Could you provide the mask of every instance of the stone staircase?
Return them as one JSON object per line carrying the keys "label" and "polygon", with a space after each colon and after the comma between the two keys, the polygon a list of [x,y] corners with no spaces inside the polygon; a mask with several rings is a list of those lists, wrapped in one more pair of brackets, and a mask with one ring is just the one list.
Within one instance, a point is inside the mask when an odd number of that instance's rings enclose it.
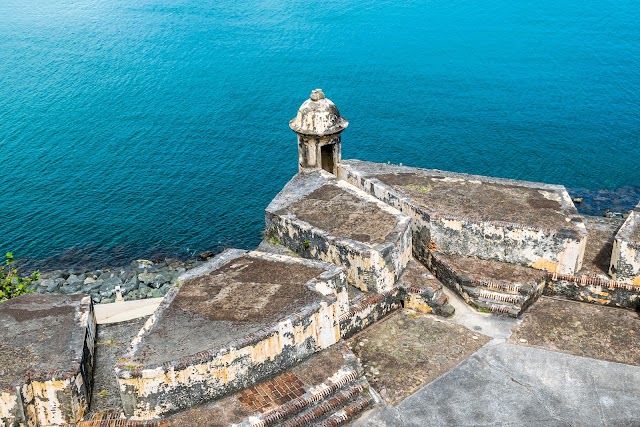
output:
{"label": "stone staircase", "polygon": [[[265,411],[264,407],[235,426],[238,427],[271,427],[336,426],[343,425],[372,404],[373,400],[369,392],[369,385],[363,374],[363,370],[356,358],[347,347],[340,345],[321,354],[312,357],[280,377],[290,385],[300,386],[298,396],[277,406],[273,406]],[[245,406],[265,401],[270,393],[278,394],[281,390],[277,378],[240,393],[238,397]],[[337,359],[343,362],[337,364]]]}
{"label": "stone staircase", "polygon": [[372,404],[373,400],[368,391],[368,383],[357,371],[345,372],[336,382],[332,380],[317,386],[313,390],[298,398],[268,412],[258,417],[254,417],[239,425],[243,427],[266,427],[270,426],[287,427],[320,426],[338,426],[344,424]]}
{"label": "stone staircase", "polygon": [[428,266],[441,282],[461,295],[467,303],[479,310],[517,317],[541,295],[544,290],[546,273],[542,271],[512,264],[456,255],[447,255],[433,251],[429,256]]}
{"label": "stone staircase", "polygon": [[356,357],[346,345],[338,344],[305,360],[288,371],[218,401],[204,404],[170,416],[164,420],[167,426],[194,427],[204,425],[211,427],[233,426],[238,427],[271,427],[341,426],[351,421],[374,402],[369,390],[369,384],[364,376],[364,372]]}

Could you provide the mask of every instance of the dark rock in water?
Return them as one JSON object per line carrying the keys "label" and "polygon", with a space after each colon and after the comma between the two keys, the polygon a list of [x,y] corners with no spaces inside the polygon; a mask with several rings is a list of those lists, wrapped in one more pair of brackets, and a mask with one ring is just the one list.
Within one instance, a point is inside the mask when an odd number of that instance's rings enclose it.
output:
{"label": "dark rock in water", "polygon": [[137,259],[139,260],[135,260],[130,263],[130,267],[134,269],[146,269],[154,266],[155,264],[154,262],[147,260],[141,259]]}
{"label": "dark rock in water", "polygon": [[139,281],[143,283],[148,284],[153,282],[156,276],[155,274],[148,272],[145,269],[145,272],[139,273],[137,277]]}
{"label": "dark rock in water", "polygon": [[153,288],[159,288],[164,284],[169,282],[170,278],[162,274],[157,274],[154,279],[150,284]]}
{"label": "dark rock in water", "polygon": [[198,257],[201,260],[206,261],[212,258],[213,258],[214,254],[212,251],[206,251],[199,254]]}
{"label": "dark rock in water", "polygon": [[104,298],[109,297],[115,295],[115,287],[122,285],[122,280],[116,276],[103,281],[99,289],[100,296]]}
{"label": "dark rock in water", "polygon": [[46,288],[48,292],[52,292],[60,287],[59,286],[59,285],[55,283],[55,280],[50,278],[45,278],[47,279],[42,279],[40,282],[40,286]]}
{"label": "dark rock in water", "polygon": [[144,284],[140,283],[137,291],[139,295],[145,295],[148,293],[152,292],[153,289],[148,286]]}
{"label": "dark rock in water", "polygon": [[109,286],[115,288],[115,286],[120,285],[122,285],[123,282],[121,278],[117,276],[113,276],[115,277],[112,277],[103,281],[103,287],[105,286]]}
{"label": "dark rock in water", "polygon": [[65,285],[67,286],[63,286],[60,288],[60,292],[63,294],[73,294],[78,292],[82,289],[81,288],[79,285]]}
{"label": "dark rock in water", "polygon": [[103,285],[103,281],[94,281],[90,283],[83,286],[83,291],[87,293],[92,293],[96,291],[99,291],[100,287]]}
{"label": "dark rock in water", "polygon": [[138,279],[134,276],[134,277],[123,284],[121,288],[122,288],[123,293],[131,292],[132,291],[137,289],[139,285],[139,283]]}
{"label": "dark rock in water", "polygon": [[178,259],[168,258],[165,260],[165,264],[171,269],[175,269],[180,268],[182,267],[184,263]]}
{"label": "dark rock in water", "polygon": [[120,274],[120,276],[124,282],[130,281],[131,279],[136,278],[137,281],[137,272],[136,272],[133,270],[127,269]]}
{"label": "dark rock in water", "polygon": [[50,272],[45,275],[49,278],[54,279],[62,278],[65,279],[69,274],[63,271],[59,270],[55,270],[55,271]]}
{"label": "dark rock in water", "polygon": [[622,218],[623,216],[623,214],[619,212],[616,212],[606,211],[604,215],[605,217],[610,218]]}
{"label": "dark rock in water", "polygon": [[163,296],[174,286],[169,283],[168,283],[164,285],[159,289],[161,291]]}
{"label": "dark rock in water", "polygon": [[583,199],[583,203],[575,203],[579,213],[584,215],[603,216],[608,211],[624,214],[635,207],[640,199],[640,187],[622,187],[615,189],[602,189],[598,190],[580,189],[568,189],[569,193],[576,198]]}
{"label": "dark rock in water", "polygon": [[74,286],[83,284],[85,278],[84,275],[78,276],[74,274],[71,274],[66,280],[68,284]]}
{"label": "dark rock in water", "polygon": [[104,271],[97,277],[101,280],[106,280],[111,278],[115,276],[115,275],[113,272],[109,271]]}

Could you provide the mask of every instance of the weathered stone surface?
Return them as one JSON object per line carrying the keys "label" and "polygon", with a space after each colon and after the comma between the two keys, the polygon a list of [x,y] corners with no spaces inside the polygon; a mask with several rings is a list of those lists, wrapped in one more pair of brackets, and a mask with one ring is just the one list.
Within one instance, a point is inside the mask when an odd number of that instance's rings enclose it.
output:
{"label": "weathered stone surface", "polygon": [[608,276],[608,272],[611,267],[612,253],[614,249],[614,241],[624,221],[619,218],[591,217],[583,216],[589,235],[582,269],[574,275],[554,274],[548,274],[544,294],[589,303],[632,309],[638,309],[640,305],[640,286],[634,286],[631,280],[617,280]]}
{"label": "weathered stone surface", "polygon": [[83,419],[88,419],[95,415],[108,411],[114,412],[118,419],[123,413],[120,400],[119,385],[114,374],[114,368],[119,358],[126,350],[147,319],[143,317],[130,321],[118,323],[97,325],[97,333],[95,351],[95,363],[93,379],[93,391],[91,397],[90,411]]}
{"label": "weathered stone surface", "polygon": [[525,313],[523,322],[515,331],[511,339],[512,343],[530,345],[581,356],[640,366],[640,318],[637,312],[606,307],[601,307],[574,302],[543,297]]}
{"label": "weathered stone surface", "polygon": [[129,351],[120,360],[116,370],[125,413],[135,419],[150,419],[235,392],[293,365],[316,351],[326,348],[340,339],[338,320],[347,308],[346,275],[341,267],[308,260],[264,253],[229,250],[200,267],[187,273],[180,278],[181,287],[171,290],[160,307],[135,338]]}
{"label": "weathered stone surface", "polygon": [[408,310],[403,310],[372,326],[347,342],[350,346],[365,368],[365,374],[369,382],[388,403],[396,404],[429,382],[451,369],[487,342],[489,338],[472,332],[462,327],[435,320]]}
{"label": "weathered stone surface", "polygon": [[455,310],[452,305],[448,303],[448,297],[443,293],[442,283],[433,275],[420,263],[413,259],[408,263],[399,283],[406,291],[404,299],[404,307],[409,308],[424,313],[432,313],[448,317],[454,314]]}
{"label": "weathered stone surface", "polygon": [[95,328],[95,319],[90,297],[82,295],[51,295],[27,294],[0,304],[0,412],[0,424],[10,426],[56,426],[79,420],[87,408],[91,395]]}
{"label": "weathered stone surface", "polygon": [[414,224],[414,256],[424,263],[429,250],[518,264],[560,273],[573,274],[581,268],[587,233],[584,225],[564,187],[560,186],[431,170],[349,160],[340,163],[338,176],[412,217]]}
{"label": "weathered stone surface", "polygon": [[611,279],[603,279],[597,276],[580,275],[576,276],[570,275],[553,275],[549,274],[546,279],[547,283],[544,290],[544,295],[564,298],[581,302],[637,310],[640,308],[640,286],[634,286],[633,284],[621,283]]}
{"label": "weathered stone surface", "polygon": [[638,425],[637,397],[640,393],[640,368],[632,366],[579,357],[533,348],[496,343],[484,347],[450,371],[394,407],[387,406],[367,413],[352,425],[359,427],[407,427],[444,426],[557,427],[634,427]]}
{"label": "weathered stone surface", "polygon": [[596,277],[608,280],[610,278],[608,274],[610,266],[614,240],[616,234],[624,222],[623,218],[612,218],[588,216],[582,216],[587,229],[588,237],[583,260],[583,265],[580,271],[575,274],[577,276],[587,275],[591,277]]}
{"label": "weathered stone surface", "polygon": [[343,339],[349,338],[393,312],[402,308],[406,293],[404,288],[396,287],[384,292],[375,294],[363,294],[356,298],[350,299],[349,311],[340,318],[340,332]]}
{"label": "weathered stone surface", "polygon": [[640,203],[629,215],[625,222],[616,235],[613,246],[613,251],[611,260],[610,273],[615,280],[624,283],[628,283],[640,287]]}
{"label": "weathered stone surface", "polygon": [[409,218],[367,194],[323,171],[297,174],[274,199],[266,210],[266,234],[303,257],[317,259],[346,267],[350,283],[365,291],[383,292],[392,288],[402,272],[411,255],[411,233]]}

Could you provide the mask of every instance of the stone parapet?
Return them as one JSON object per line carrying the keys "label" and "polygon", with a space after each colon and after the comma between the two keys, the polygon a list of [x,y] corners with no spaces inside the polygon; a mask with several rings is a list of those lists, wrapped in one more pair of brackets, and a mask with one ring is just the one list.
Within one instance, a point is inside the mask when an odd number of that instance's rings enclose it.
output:
{"label": "stone parapet", "polygon": [[274,242],[283,245],[305,258],[317,259],[343,266],[347,271],[349,283],[366,292],[384,292],[394,287],[411,256],[411,234],[410,219],[398,211],[364,192],[324,171],[297,174],[274,199],[266,209],[266,236]]}
{"label": "stone parapet", "polygon": [[236,392],[295,365],[308,356],[335,343],[340,339],[339,319],[347,309],[346,276],[343,269],[333,265],[280,255],[230,250],[223,253],[197,271],[193,271],[183,278],[181,286],[171,291],[134,340],[130,349],[120,360],[116,368],[123,406],[126,414],[133,420],[152,419]]}
{"label": "stone parapet", "polygon": [[640,309],[640,286],[635,286],[632,284],[618,282],[612,279],[608,280],[597,277],[565,275],[555,275],[549,274],[546,279],[547,283],[544,291],[544,295],[564,298],[577,301],[636,310]]}
{"label": "stone parapet", "polygon": [[402,308],[406,293],[404,288],[396,287],[381,293],[365,296],[352,302],[349,311],[340,318],[340,329],[342,338],[346,339],[354,335],[396,310]]}
{"label": "stone parapet", "polygon": [[411,260],[401,278],[400,284],[406,291],[404,297],[404,307],[427,314],[430,313],[447,317],[453,315],[455,310],[444,293],[442,283],[433,275],[420,263],[414,260]]}
{"label": "stone parapet", "polygon": [[83,295],[49,295],[27,294],[0,304],[0,357],[1,363],[0,374],[0,425],[11,426],[57,426],[75,422],[81,419],[89,405],[92,383],[94,346],[96,326],[91,297]]}
{"label": "stone parapet", "polygon": [[422,262],[426,261],[430,250],[510,263],[566,274],[573,274],[581,268],[587,236],[585,227],[564,187],[560,186],[416,168],[349,160],[341,162],[338,169],[339,177],[408,215],[413,219],[413,236],[414,256]]}
{"label": "stone parapet", "polygon": [[640,287],[640,203],[629,215],[624,223],[617,233],[614,240],[610,268],[610,274],[617,282],[628,283]]}

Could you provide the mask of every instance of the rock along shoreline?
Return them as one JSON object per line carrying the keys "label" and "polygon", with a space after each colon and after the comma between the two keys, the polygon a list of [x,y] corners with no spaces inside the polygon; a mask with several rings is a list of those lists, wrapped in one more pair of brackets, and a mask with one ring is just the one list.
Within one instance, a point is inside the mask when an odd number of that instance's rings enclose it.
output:
{"label": "rock along shoreline", "polygon": [[178,277],[187,271],[199,266],[214,255],[212,252],[206,252],[199,255],[197,259],[182,260],[174,259],[157,260],[153,261],[142,259],[135,260],[126,266],[89,270],[84,272],[59,270],[41,273],[40,278],[32,283],[29,290],[45,294],[87,294],[91,295],[93,302],[99,304],[115,302],[118,296],[118,289],[124,301],[163,297],[177,281]]}

